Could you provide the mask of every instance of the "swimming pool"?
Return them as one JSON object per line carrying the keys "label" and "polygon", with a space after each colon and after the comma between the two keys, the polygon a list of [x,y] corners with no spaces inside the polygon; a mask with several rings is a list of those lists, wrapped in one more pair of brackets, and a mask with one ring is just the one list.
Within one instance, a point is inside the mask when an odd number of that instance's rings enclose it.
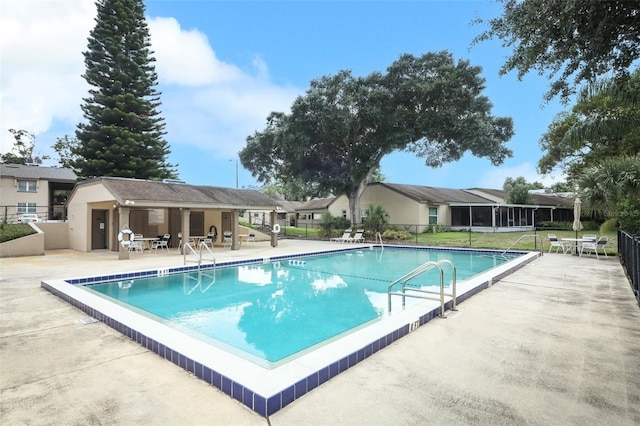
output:
{"label": "swimming pool", "polygon": [[[538,255],[519,253],[518,259],[505,259],[492,252],[417,249],[413,248],[381,249],[372,246],[365,249],[345,249],[292,258],[259,259],[221,264],[213,271],[196,272],[192,266],[107,276],[43,282],[44,287],[146,347],[217,387],[262,415],[269,415],[326,381],[410,332],[416,324],[422,325],[439,314],[439,302],[415,300],[402,310],[394,308],[391,315],[386,312],[387,288],[390,282],[424,262],[454,257],[457,270],[458,303]],[[478,264],[490,270],[478,273]],[[173,301],[168,304],[161,301],[168,297]]]}

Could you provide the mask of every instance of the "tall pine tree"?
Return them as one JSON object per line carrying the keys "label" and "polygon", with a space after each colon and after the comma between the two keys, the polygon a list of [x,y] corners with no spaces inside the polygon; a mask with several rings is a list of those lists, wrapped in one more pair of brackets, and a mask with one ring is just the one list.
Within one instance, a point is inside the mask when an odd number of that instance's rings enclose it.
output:
{"label": "tall pine tree", "polygon": [[145,7],[142,0],[98,0],[96,24],[88,39],[88,50],[84,52],[86,72],[83,76],[92,87],[82,107],[86,122],[78,124],[76,134],[79,142],[72,150],[76,158],[72,165],[81,177],[113,176],[157,180],[176,177],[174,166],[166,162],[170,151],[163,137],[166,133],[164,120],[160,115],[160,93],[155,90],[157,78],[150,49],[150,36],[144,16]]}

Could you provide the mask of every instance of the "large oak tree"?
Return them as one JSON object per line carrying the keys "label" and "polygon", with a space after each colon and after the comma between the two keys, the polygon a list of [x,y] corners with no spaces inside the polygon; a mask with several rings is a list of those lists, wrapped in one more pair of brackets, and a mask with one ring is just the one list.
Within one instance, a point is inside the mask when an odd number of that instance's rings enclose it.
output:
{"label": "large oak tree", "polygon": [[531,70],[549,77],[551,86],[544,98],[548,101],[558,95],[565,101],[582,85],[593,82],[599,77],[606,75],[613,76],[615,80],[626,80],[631,66],[640,56],[640,1],[633,0],[499,0],[503,5],[503,15],[488,21],[489,28],[474,39],[475,43],[495,38],[501,39],[505,47],[511,48],[512,52],[500,70],[501,76],[516,69],[520,79]]}
{"label": "large oak tree", "polygon": [[355,77],[348,70],[312,81],[306,93],[295,100],[289,114],[274,112],[268,118],[266,128],[247,138],[247,144],[240,154],[241,164],[263,183],[274,180],[299,179],[335,194],[348,196],[352,221],[357,224],[360,220],[360,197],[384,156],[398,150],[407,150],[425,159],[425,165],[434,167],[459,159],[468,151],[479,157],[488,157],[494,165],[501,164],[512,152],[503,145],[514,134],[511,118],[491,116],[492,106],[487,97],[482,95],[485,80],[480,77],[481,69],[464,60],[455,61],[449,52],[437,52],[421,56],[403,55],[388,68],[386,74],[375,72],[365,77]]}

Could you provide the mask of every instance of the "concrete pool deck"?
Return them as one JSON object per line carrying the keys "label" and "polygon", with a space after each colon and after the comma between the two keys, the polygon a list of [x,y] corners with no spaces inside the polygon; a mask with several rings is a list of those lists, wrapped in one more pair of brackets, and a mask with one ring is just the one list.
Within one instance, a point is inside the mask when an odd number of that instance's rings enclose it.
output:
{"label": "concrete pool deck", "polygon": [[[190,425],[209,424],[257,425],[342,424],[586,424],[640,425],[640,311],[619,262],[614,258],[600,259],[548,253],[459,305],[459,312],[451,318],[434,320],[324,384],[267,419],[101,323],[82,323],[86,315],[40,287],[42,279],[64,278],[183,265],[181,256],[173,250],[170,255],[146,253],[121,262],[113,252],[81,253],[67,250],[47,251],[44,256],[0,259],[0,423],[5,424],[160,424]],[[277,249],[263,243],[247,244],[237,251],[215,248],[217,261],[270,256],[335,247],[335,243],[283,240]]]}

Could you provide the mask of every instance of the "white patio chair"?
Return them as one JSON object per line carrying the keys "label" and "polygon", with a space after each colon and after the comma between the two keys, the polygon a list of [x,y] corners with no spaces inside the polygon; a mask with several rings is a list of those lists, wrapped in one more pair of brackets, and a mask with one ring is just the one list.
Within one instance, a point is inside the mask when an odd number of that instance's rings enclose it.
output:
{"label": "white patio chair", "polygon": [[595,253],[597,259],[599,259],[598,253],[598,249],[601,249],[606,257],[608,257],[605,246],[608,241],[608,237],[602,235],[597,241],[583,240],[580,249],[580,256],[582,256],[583,252],[586,251]]}
{"label": "white patio chair", "polygon": [[158,240],[152,242],[152,244],[151,248],[155,250],[156,254],[159,247],[161,251],[165,248],[168,253],[169,251],[168,243],[170,238],[170,234],[164,234],[162,238]]}
{"label": "white patio chair", "polygon": [[228,247],[226,246],[231,246],[232,242],[232,236],[233,236],[232,232],[226,231],[224,232],[223,233],[223,246]]}
{"label": "white patio chair", "polygon": [[255,242],[256,241],[255,238],[255,233],[249,233],[246,241],[247,243],[251,242]]}
{"label": "white patio chair", "polygon": [[209,248],[213,248],[213,239],[210,237],[209,237],[202,239],[202,241],[200,243],[200,247],[204,246]]}
{"label": "white patio chair", "polygon": [[133,241],[130,242],[129,247],[129,251],[132,252],[138,252],[142,254],[144,253],[144,242],[140,239],[144,238],[142,234],[134,234],[133,237]]}
{"label": "white patio chair", "polygon": [[555,253],[558,253],[559,250],[562,250],[563,254],[567,253],[568,250],[572,250],[570,246],[565,244],[565,242],[561,241],[558,240],[556,235],[554,234],[548,234],[549,242],[550,240],[550,245],[548,253],[551,253],[552,250],[555,246]]}

